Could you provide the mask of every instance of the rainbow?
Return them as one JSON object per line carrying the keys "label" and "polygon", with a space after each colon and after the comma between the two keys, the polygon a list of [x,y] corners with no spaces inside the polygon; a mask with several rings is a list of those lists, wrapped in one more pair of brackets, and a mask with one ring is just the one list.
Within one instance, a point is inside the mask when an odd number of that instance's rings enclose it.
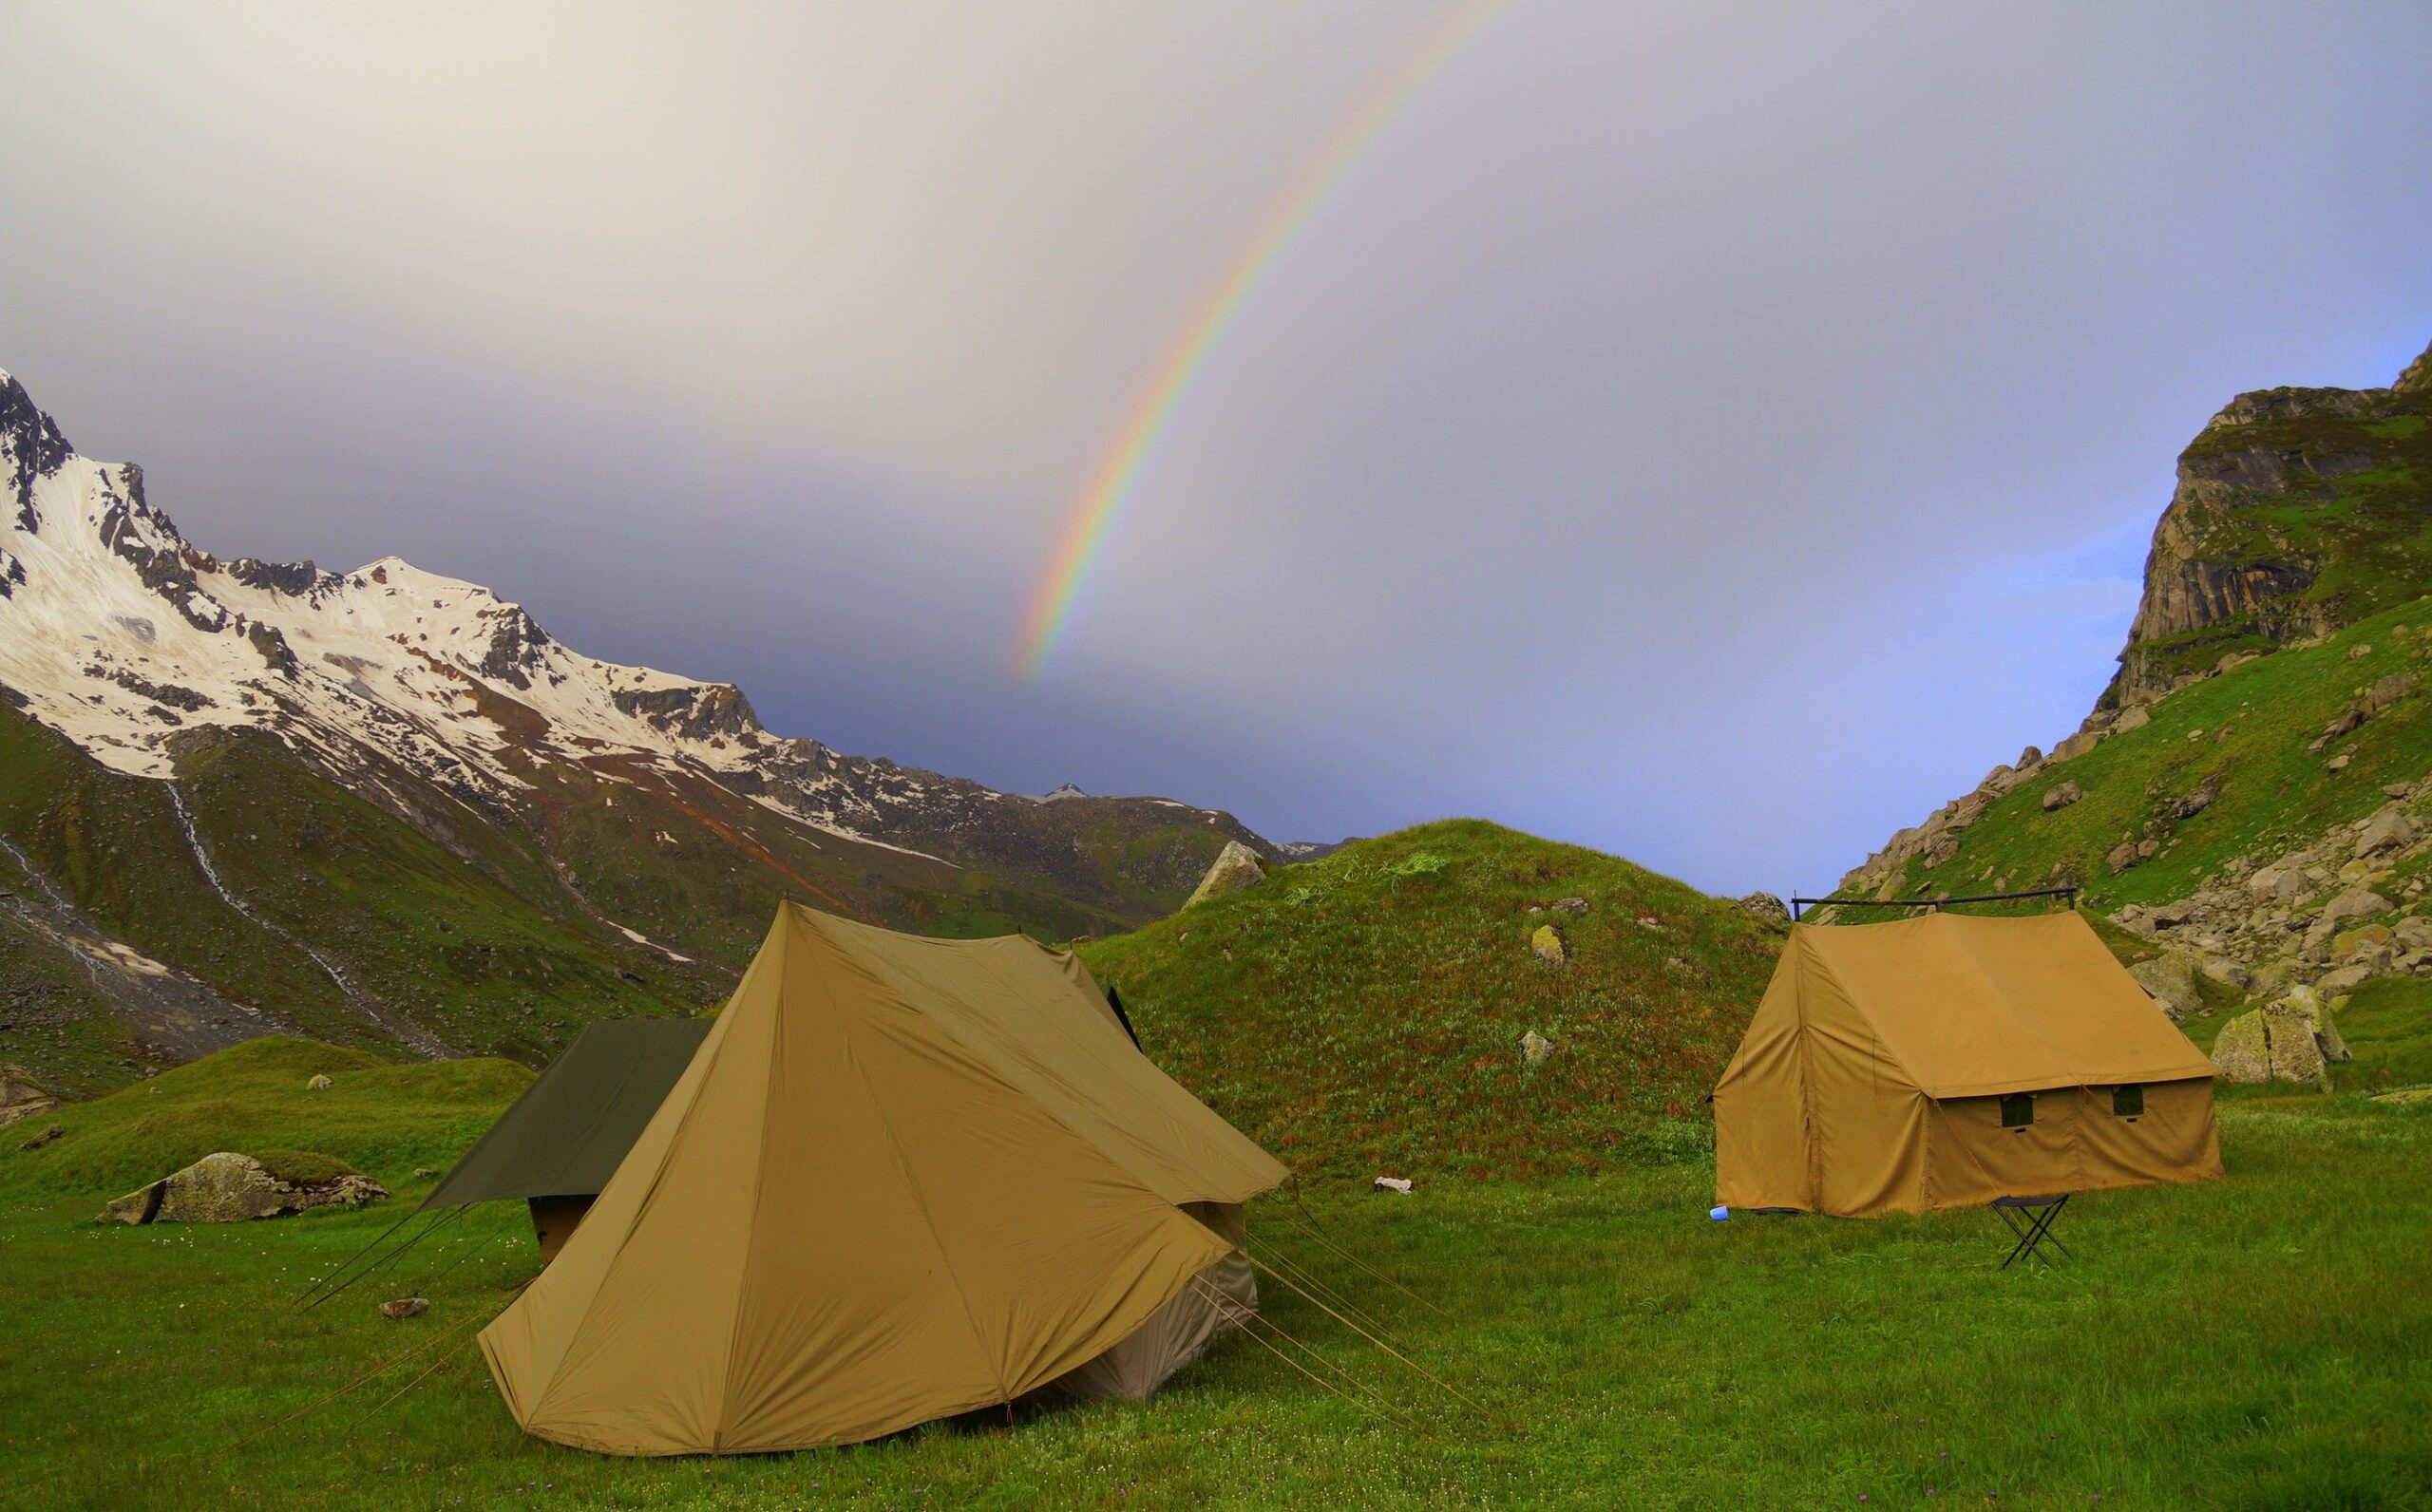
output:
{"label": "rainbow", "polygon": [[1041,674],[1073,619],[1079,596],[1145,462],[1211,350],[1269,266],[1328,192],[1397,112],[1508,0],[1469,0],[1446,15],[1349,113],[1269,210],[1206,293],[1171,341],[1073,506],[1027,611],[1018,659],[1024,677]]}

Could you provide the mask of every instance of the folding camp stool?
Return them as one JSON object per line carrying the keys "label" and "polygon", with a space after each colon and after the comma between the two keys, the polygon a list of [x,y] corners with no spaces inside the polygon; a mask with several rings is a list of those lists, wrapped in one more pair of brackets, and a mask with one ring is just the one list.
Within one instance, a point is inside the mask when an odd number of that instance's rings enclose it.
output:
{"label": "folding camp stool", "polygon": [[2031,1255],[2049,1265],[2054,1262],[2041,1251],[2046,1243],[2065,1257],[2074,1259],[2074,1256],[2050,1229],[2069,1199],[2069,1194],[2033,1197],[2005,1196],[1995,1199],[1990,1205],[2016,1237],[2017,1242],[2000,1268],[2006,1269],[2021,1257]]}

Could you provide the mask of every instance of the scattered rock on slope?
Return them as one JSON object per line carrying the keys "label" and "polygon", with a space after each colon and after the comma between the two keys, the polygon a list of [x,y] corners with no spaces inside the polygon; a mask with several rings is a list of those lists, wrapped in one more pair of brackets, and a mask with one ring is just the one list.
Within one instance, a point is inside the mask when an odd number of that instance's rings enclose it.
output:
{"label": "scattered rock on slope", "polygon": [[1567,946],[1559,931],[1549,924],[1538,926],[1531,936],[1530,944],[1532,953],[1539,964],[1558,969],[1568,964],[1568,956]]}
{"label": "scattered rock on slope", "polygon": [[63,1105],[61,1100],[35,1083],[28,1072],[15,1066],[0,1067],[0,1126],[54,1110]]}
{"label": "scattered rock on slope", "polygon": [[2155,998],[2164,1013],[2175,1022],[2201,1009],[2201,1001],[2195,983],[2196,972],[2194,963],[2184,956],[2167,951],[2159,954],[2138,962],[2128,968],[2130,974]]}
{"label": "scattered rock on slope", "polygon": [[1184,907],[1240,892],[1262,881],[1265,875],[1264,862],[1258,853],[1237,841],[1228,841]]}
{"label": "scattered rock on slope", "polygon": [[323,1205],[359,1205],[390,1195],[376,1181],[351,1171],[325,1181],[303,1186],[280,1180],[251,1156],[218,1151],[180,1171],[111,1201],[95,1220],[140,1224],[165,1221],[228,1222],[282,1216]]}

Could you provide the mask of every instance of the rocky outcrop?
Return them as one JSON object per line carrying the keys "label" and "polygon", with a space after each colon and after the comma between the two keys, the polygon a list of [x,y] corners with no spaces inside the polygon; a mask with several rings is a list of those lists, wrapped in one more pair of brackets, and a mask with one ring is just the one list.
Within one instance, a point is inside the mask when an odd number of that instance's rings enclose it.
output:
{"label": "rocky outcrop", "polygon": [[94,1221],[136,1225],[168,1221],[226,1222],[279,1217],[324,1205],[358,1205],[388,1197],[387,1189],[361,1174],[346,1172],[327,1181],[303,1185],[279,1179],[250,1155],[218,1151],[183,1169],[111,1201]]}
{"label": "rocky outcrop", "polygon": [[2163,905],[2121,908],[2115,920],[2138,935],[2194,955],[2203,973],[2226,981],[2243,972],[2270,990],[2308,982],[2336,989],[2382,975],[2432,974],[2432,918],[2414,915],[2428,893],[2421,878],[2400,886],[2389,879],[2412,870],[2432,848],[2432,829],[2419,809],[2432,793],[2417,794],[2414,784],[2393,784],[2400,796],[2364,818],[2272,858],[2234,858],[2201,890]]}
{"label": "rocky outcrop", "polygon": [[2129,966],[2129,973],[2157,1003],[2167,1016],[2176,1021],[2200,1010],[2202,1001],[2196,985],[2197,970],[2194,962],[2175,953],[2166,952]]}
{"label": "rocky outcrop", "polygon": [[2354,509],[2420,464],[2429,447],[2422,419],[2432,414],[2432,387],[2420,379],[2432,360],[2429,350],[2389,389],[2280,388],[2239,395],[2214,416],[2179,458],[2177,486],[2155,531],[2145,571],[2144,593],[2104,707],[2133,707],[2214,671],[2225,657],[2318,635],[2432,589],[2432,562],[2406,571],[2406,557],[2381,548],[2416,529],[2414,510]]}
{"label": "rocky outcrop", "polygon": [[35,1083],[29,1074],[18,1066],[0,1067],[0,1126],[49,1112],[63,1106],[63,1101]]}
{"label": "rocky outcrop", "polygon": [[1186,903],[1187,907],[1242,891],[1265,879],[1265,862],[1257,853],[1240,841],[1227,841]]}
{"label": "rocky outcrop", "polygon": [[1770,924],[1786,925],[1793,921],[1789,908],[1777,896],[1758,891],[1738,898],[1737,904],[1743,911]]}

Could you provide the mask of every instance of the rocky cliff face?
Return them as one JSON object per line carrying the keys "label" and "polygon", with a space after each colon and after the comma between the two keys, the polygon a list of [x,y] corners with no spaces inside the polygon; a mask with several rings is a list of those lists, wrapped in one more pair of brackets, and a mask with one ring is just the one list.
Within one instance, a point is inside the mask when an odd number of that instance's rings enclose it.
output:
{"label": "rocky cliff face", "polygon": [[2419,549],[2421,534],[2432,523],[2432,350],[2384,389],[2280,388],[2239,395],[2214,416],[2180,457],[2176,488],[2156,527],[2145,572],[2145,593],[2121,658],[2121,671],[2099,708],[2113,709],[2146,703],[2216,669],[2222,658],[2314,637],[2432,589],[2432,555]]}
{"label": "rocky cliff face", "polygon": [[1977,894],[2065,885],[2142,942],[2122,944],[2176,1013],[2308,982],[2335,994],[2377,975],[2432,973],[2432,351],[2384,390],[2277,389],[2238,396],[2214,418],[2180,459],[2178,487],[2156,532],[2143,597],[2116,682],[2082,725],[2047,752],[2033,747],[1888,843],[1840,881],[1839,896],[1888,898]]}

